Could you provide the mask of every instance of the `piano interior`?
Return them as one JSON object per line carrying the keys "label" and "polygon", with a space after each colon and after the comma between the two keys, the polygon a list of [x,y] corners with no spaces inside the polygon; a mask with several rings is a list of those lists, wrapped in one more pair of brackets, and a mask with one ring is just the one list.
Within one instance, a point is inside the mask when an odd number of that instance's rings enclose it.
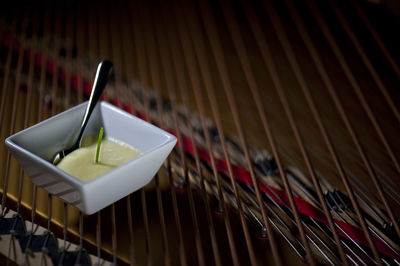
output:
{"label": "piano interior", "polygon": [[300,265],[305,263],[312,265],[400,265],[400,142],[396,141],[400,131],[399,91],[400,59],[398,31],[400,27],[399,6],[395,1],[274,0],[164,1],[20,1],[3,2],[0,12],[0,131],[2,142],[9,136],[87,100],[98,62],[107,59],[114,63],[114,71],[101,99],[176,135],[178,143],[150,184],[92,215],[86,215],[40,187],[35,186],[4,145],[0,145],[0,180],[1,202],[0,233],[0,264],[6,265]]}

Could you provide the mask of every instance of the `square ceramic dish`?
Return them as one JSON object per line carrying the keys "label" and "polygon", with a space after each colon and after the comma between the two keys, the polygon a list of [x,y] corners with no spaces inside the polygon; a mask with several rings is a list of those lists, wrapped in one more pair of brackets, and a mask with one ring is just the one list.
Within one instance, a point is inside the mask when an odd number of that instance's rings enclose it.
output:
{"label": "square ceramic dish", "polygon": [[77,132],[88,102],[86,102],[17,133],[7,138],[5,142],[8,148],[35,184],[79,209],[86,214],[92,214],[116,201],[137,190],[149,183],[173,148],[176,143],[176,137],[106,102],[99,102],[94,110],[86,129],[84,135],[94,135],[98,134],[100,127],[104,127],[105,137],[109,136],[126,143],[140,151],[140,155],[128,162],[115,168],[108,172],[87,182],[83,182],[64,172],[50,162],[55,153],[63,149],[73,137],[70,132]]}

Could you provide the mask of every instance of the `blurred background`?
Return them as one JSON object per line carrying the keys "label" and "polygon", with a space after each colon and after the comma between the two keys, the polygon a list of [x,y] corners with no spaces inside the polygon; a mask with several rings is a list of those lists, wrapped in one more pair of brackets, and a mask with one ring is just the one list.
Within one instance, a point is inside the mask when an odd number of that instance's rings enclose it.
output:
{"label": "blurred background", "polygon": [[[2,263],[33,264],[49,263],[68,265],[106,263],[140,265],[188,265],[343,264],[399,264],[400,167],[399,112],[400,45],[398,36],[400,5],[395,1],[317,1],[313,0],[255,1],[127,1],[12,1],[2,4],[0,11],[0,76],[1,96],[0,117],[1,139],[87,100],[98,62],[107,59],[114,63],[114,73],[102,99],[177,135],[179,143],[151,184],[94,215],[86,216],[40,188],[36,188],[4,146],[0,144],[0,161],[2,208],[19,214],[23,223],[33,222],[37,229],[31,234],[12,236],[7,214],[0,221]],[[45,234],[46,230],[53,233],[57,240],[60,253],[26,252],[34,241],[28,236]],[[49,244],[40,238],[36,244],[41,247]]]}

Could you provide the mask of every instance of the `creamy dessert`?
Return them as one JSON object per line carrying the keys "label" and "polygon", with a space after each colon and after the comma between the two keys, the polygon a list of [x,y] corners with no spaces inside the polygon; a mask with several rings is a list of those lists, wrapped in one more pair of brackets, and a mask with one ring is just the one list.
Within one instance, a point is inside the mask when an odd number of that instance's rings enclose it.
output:
{"label": "creamy dessert", "polygon": [[97,143],[93,143],[90,138],[82,142],[82,147],[70,153],[57,164],[60,169],[82,181],[88,181],[107,172],[116,167],[127,162],[140,155],[140,152],[127,144],[110,138],[102,140],[101,143],[98,163],[95,162]]}

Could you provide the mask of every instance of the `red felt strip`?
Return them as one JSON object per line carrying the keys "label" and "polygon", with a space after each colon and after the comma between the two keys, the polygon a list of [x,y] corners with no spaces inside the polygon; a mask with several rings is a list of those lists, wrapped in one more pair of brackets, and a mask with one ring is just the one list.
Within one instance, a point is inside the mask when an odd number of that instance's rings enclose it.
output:
{"label": "red felt strip", "polygon": [[[365,236],[365,235],[361,229],[344,222],[334,219],[335,223],[345,232],[338,230],[338,234],[347,239],[351,239],[364,246],[369,246]],[[301,198],[294,196],[295,203],[298,210],[301,214],[328,225],[328,221],[323,213],[305,200]],[[285,205],[290,206],[289,200],[285,191],[266,185],[259,180],[258,183],[260,190],[267,194],[280,205]],[[233,164],[232,166],[234,178],[253,187],[253,183],[251,179],[250,174],[247,170],[239,166]],[[373,239],[379,252],[389,257],[394,258],[396,257],[395,253],[386,246],[382,241],[375,237]],[[193,145],[190,139],[183,137],[184,148],[185,152],[194,156]],[[226,161],[216,158],[216,163],[219,173],[227,173],[228,169]],[[211,161],[207,151],[200,147],[197,147],[198,153],[201,159],[211,165]]]}

